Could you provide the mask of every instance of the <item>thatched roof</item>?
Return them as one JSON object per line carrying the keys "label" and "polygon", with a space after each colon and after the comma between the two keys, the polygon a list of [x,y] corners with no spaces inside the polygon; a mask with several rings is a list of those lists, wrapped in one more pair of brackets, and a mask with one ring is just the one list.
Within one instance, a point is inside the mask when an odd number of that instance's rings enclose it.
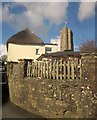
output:
{"label": "thatched roof", "polygon": [[17,33],[8,39],[7,43],[7,47],[8,47],[8,43],[21,44],[27,45],[25,44],[29,45],[33,45],[31,44],[36,45],[41,45],[45,43],[38,37],[33,33],[29,30],[31,29],[26,28],[26,29]]}

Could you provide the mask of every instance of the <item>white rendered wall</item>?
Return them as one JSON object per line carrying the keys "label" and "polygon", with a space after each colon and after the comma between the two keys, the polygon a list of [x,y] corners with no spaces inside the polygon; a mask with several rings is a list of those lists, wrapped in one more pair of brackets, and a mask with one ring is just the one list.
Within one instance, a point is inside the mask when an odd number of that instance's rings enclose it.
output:
{"label": "white rendered wall", "polygon": [[[58,50],[58,46],[54,45],[41,45],[43,46],[39,45],[21,45],[10,43],[8,45],[8,61],[11,61],[18,62],[18,59],[34,59],[34,60],[38,58],[41,54],[45,54],[45,47],[52,47],[52,52],[57,52]],[[37,56],[36,53],[36,49],[39,49],[39,53]]]}

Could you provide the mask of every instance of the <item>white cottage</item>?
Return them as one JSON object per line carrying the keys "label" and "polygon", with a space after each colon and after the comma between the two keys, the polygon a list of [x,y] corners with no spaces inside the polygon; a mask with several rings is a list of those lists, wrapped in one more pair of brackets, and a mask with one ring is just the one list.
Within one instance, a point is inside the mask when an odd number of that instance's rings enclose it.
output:
{"label": "white cottage", "polygon": [[17,33],[8,39],[7,44],[8,57],[8,61],[18,62],[19,59],[31,59],[35,60],[41,55],[46,53],[57,52],[58,50],[58,45],[56,44],[47,44],[45,43],[38,37],[27,28],[26,29]]}

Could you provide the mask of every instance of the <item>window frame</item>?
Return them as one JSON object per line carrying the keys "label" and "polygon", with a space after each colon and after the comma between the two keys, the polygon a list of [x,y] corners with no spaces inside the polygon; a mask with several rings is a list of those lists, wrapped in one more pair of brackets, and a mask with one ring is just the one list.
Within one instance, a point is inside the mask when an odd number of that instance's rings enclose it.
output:
{"label": "window frame", "polygon": [[[52,52],[52,47],[45,47],[45,53],[49,53]],[[47,50],[48,49],[50,50]]]}
{"label": "window frame", "polygon": [[36,49],[36,55],[41,55],[39,53],[39,49],[37,47]]}

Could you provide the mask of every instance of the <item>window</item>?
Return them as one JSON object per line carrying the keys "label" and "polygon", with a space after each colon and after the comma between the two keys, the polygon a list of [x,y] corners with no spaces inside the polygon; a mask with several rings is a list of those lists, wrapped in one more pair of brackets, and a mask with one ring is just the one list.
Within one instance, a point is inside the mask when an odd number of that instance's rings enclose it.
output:
{"label": "window", "polygon": [[50,53],[52,50],[52,48],[48,47],[45,48],[45,53]]}
{"label": "window", "polygon": [[39,55],[39,49],[36,49],[36,55]]}

